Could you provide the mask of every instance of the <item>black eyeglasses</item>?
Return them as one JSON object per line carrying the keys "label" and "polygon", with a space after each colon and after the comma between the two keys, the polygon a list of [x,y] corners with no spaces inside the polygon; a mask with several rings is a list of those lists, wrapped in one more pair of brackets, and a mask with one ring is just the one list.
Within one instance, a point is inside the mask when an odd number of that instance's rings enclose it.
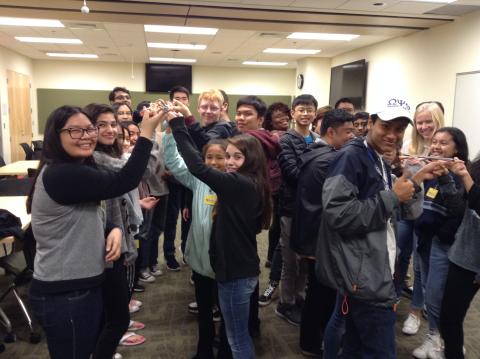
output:
{"label": "black eyeglasses", "polygon": [[85,134],[85,133],[89,136],[97,136],[98,134],[98,128],[94,127],[91,127],[87,128],[70,128],[60,129],[59,133],[67,131],[72,139],[81,139]]}

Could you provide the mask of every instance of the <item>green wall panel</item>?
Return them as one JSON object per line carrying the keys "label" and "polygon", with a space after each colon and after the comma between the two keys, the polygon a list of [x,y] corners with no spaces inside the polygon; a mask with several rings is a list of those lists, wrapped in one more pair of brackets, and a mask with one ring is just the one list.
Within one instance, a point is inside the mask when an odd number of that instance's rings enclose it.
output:
{"label": "green wall panel", "polygon": [[[99,103],[109,103],[108,98],[109,91],[95,90],[48,89],[38,88],[37,93],[38,115],[39,133],[43,133],[46,121],[50,113],[55,109],[63,105],[72,105],[82,107],[92,102]],[[157,93],[135,92],[131,91],[132,101],[135,107],[140,102],[144,100],[155,100],[159,98],[168,99],[168,94],[164,93]],[[292,96],[259,96],[269,105],[274,102],[280,101],[290,105],[292,100]],[[238,99],[246,95],[229,95],[230,107],[229,111],[230,117],[233,119],[235,115],[235,106]],[[196,113],[198,94],[193,94],[190,98],[190,107],[194,115],[198,118],[198,113]]]}

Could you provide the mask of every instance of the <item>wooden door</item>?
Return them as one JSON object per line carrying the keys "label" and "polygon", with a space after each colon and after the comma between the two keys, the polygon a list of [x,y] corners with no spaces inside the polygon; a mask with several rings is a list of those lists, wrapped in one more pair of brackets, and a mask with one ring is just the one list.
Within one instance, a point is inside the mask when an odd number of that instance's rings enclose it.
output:
{"label": "wooden door", "polygon": [[8,103],[9,109],[10,144],[11,148],[11,162],[13,162],[26,159],[24,150],[20,147],[20,143],[24,142],[31,145],[32,137],[31,99],[30,98],[30,78],[26,75],[9,70],[7,70]]}

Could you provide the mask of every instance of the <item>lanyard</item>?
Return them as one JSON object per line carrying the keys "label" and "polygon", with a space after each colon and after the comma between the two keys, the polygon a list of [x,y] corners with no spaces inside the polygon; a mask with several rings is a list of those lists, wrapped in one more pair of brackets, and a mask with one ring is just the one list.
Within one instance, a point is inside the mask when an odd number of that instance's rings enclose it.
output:
{"label": "lanyard", "polygon": [[[369,147],[366,140],[364,140],[364,144],[367,149],[367,152],[369,157],[372,161],[378,174],[382,177],[383,182],[385,190],[390,190],[392,186],[391,178],[389,175],[382,158],[371,147]],[[381,168],[379,167],[377,162],[380,162]]]}

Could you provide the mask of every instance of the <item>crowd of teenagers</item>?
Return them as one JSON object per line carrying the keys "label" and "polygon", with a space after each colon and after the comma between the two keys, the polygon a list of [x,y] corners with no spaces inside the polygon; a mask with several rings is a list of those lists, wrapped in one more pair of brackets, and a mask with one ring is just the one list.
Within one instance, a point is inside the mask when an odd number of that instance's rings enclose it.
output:
{"label": "crowd of teenagers", "polygon": [[[460,129],[444,126],[444,110],[441,102],[424,102],[413,108],[402,99],[389,98],[377,113],[357,112],[349,98],[342,98],[333,106],[319,107],[315,97],[306,94],[295,97],[291,105],[275,102],[268,107],[257,95],[239,98],[233,120],[228,117],[228,96],[221,90],[209,90],[199,94],[196,120],[189,106],[190,92],[179,85],[171,90],[169,99],[142,102],[133,110],[129,90],[118,86],[110,92],[110,105],[93,103],[84,107],[62,106],[51,113],[44,129],[44,146],[34,186],[27,202],[36,244],[33,280],[30,289],[30,305],[45,333],[51,358],[121,358],[117,346],[139,346],[147,340],[138,332],[146,325],[129,317],[144,304],[131,296],[146,289],[162,272],[158,261],[159,239],[163,234],[163,252],[167,270],[178,271],[181,267],[176,257],[191,268],[196,300],[188,305],[188,311],[198,314],[198,341],[196,353],[184,353],[192,358],[255,358],[254,339],[260,335],[259,306],[266,307],[278,296],[274,313],[299,329],[299,346],[304,356],[329,358],[396,359],[395,338],[396,307],[401,297],[411,297],[410,311],[401,329],[405,335],[416,335],[424,315],[429,327],[422,345],[411,353],[417,359],[464,359],[463,323],[470,304],[479,287],[480,259],[480,160],[470,162],[466,137]],[[270,271],[266,288],[259,289],[260,260],[257,249],[257,234],[268,229],[268,253],[265,265]],[[179,215],[181,219],[181,254],[177,253],[174,242]],[[409,272],[413,278],[413,288],[408,284]],[[213,322],[221,321],[218,334]],[[404,132],[411,125],[411,135]]]}

